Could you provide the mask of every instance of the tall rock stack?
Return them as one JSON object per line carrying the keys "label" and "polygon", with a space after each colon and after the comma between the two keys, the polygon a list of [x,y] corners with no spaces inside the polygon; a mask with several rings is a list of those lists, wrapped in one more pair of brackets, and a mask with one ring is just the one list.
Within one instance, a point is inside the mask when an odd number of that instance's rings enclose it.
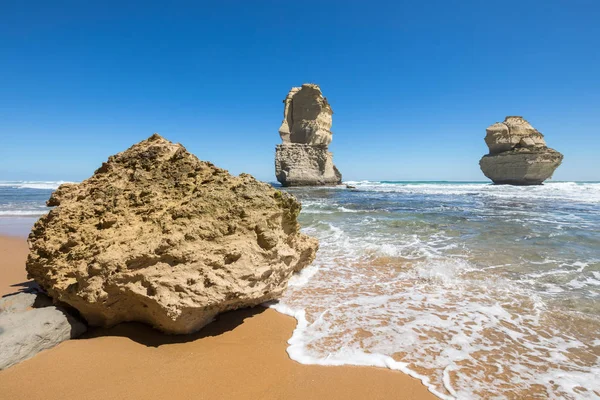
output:
{"label": "tall rock stack", "polygon": [[284,119],[279,131],[283,143],[276,147],[275,167],[277,180],[284,186],[300,186],[333,185],[341,183],[341,174],[333,163],[333,154],[327,150],[332,138],[331,126],[333,111],[327,100],[323,95],[318,85],[314,84],[303,84],[302,87],[295,87],[291,89],[284,101]]}
{"label": "tall rock stack", "polygon": [[490,152],[480,160],[480,167],[485,176],[497,184],[530,185],[539,185],[552,176],[557,167],[562,163],[563,155],[557,151],[547,147],[543,135],[528,123],[522,116],[507,116],[503,122],[493,124],[487,128],[485,140]]}

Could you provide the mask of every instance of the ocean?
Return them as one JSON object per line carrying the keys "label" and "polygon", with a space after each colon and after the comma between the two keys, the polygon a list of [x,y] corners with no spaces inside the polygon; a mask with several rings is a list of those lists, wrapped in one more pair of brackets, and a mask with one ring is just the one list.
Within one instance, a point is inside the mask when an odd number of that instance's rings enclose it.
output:
{"label": "ocean", "polygon": [[[600,399],[600,183],[553,182],[533,187],[497,186],[480,182],[345,182],[357,188],[285,188],[299,198],[304,206],[299,219],[305,233],[319,238],[320,248],[314,263],[292,279],[284,297],[272,307],[299,320],[288,347],[289,356],[300,363],[332,365],[370,365],[400,370],[422,380],[437,397],[466,399],[535,398]],[[44,202],[60,182],[4,182],[0,184],[0,231],[29,229],[35,218],[45,212]]]}
{"label": "ocean", "polygon": [[0,234],[5,234],[21,236],[27,236],[37,218],[49,211],[45,204],[54,189],[64,182],[60,181],[0,181]]}

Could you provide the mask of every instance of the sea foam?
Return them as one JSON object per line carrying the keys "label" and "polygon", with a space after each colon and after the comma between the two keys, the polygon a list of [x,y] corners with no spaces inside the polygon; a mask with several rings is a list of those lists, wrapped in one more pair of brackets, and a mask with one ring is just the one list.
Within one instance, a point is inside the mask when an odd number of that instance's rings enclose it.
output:
{"label": "sea foam", "polygon": [[21,189],[31,189],[50,190],[54,190],[58,188],[61,184],[66,183],[72,183],[65,181],[0,181],[0,187],[12,188]]}

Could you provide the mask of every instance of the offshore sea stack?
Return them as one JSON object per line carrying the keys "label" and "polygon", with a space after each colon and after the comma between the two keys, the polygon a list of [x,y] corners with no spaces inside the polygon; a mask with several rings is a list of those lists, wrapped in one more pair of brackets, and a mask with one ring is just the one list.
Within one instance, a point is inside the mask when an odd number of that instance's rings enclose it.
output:
{"label": "offshore sea stack", "polygon": [[497,184],[528,185],[539,185],[552,176],[557,167],[562,163],[563,155],[557,151],[547,147],[543,135],[533,127],[522,116],[509,116],[501,123],[495,123],[487,128],[485,140],[490,152],[480,160],[480,167],[485,176]]}
{"label": "offshore sea stack", "polygon": [[297,219],[301,206],[293,196],[277,190],[247,174],[236,177],[208,162],[201,161],[179,144],[174,144],[156,134],[125,151],[110,157],[90,178],[78,184],[62,184],[50,197],[47,205],[56,207],[35,224],[29,237],[30,251],[26,266],[29,275],[59,304],[66,304],[78,310],[90,325],[108,327],[124,321],[144,322],[167,333],[182,334],[194,332],[211,322],[218,313],[243,307],[250,307],[280,297],[293,273],[313,262],[318,246],[317,240],[300,233]]}
{"label": "offshore sea stack", "polygon": [[275,170],[277,180],[284,186],[301,186],[334,185],[341,184],[342,176],[333,163],[333,154],[327,150],[332,140],[331,128],[333,111],[327,100],[323,95],[318,85],[314,84],[303,84],[302,87],[295,87],[291,89],[284,101],[284,119],[279,131],[283,143],[276,147]]}

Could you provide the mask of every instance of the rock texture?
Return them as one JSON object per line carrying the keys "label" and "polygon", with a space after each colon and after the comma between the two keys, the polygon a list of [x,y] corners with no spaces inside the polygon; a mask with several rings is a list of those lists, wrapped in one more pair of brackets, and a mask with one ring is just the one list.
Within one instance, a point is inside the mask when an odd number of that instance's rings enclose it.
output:
{"label": "rock texture", "polygon": [[86,326],[70,315],[63,308],[52,306],[52,300],[43,294],[35,293],[20,293],[0,299],[0,370],[7,368],[24,360],[32,357],[40,351],[53,347],[66,340],[79,336],[87,330]]}
{"label": "rock texture", "polygon": [[555,170],[562,163],[563,155],[555,150],[547,147],[543,135],[527,122],[524,118],[517,116],[509,116],[501,123],[496,123],[487,128],[485,141],[489,149],[489,154],[484,156],[480,161],[480,166],[484,175],[497,184],[532,185],[542,184],[545,180],[551,177]]}
{"label": "rock texture", "polygon": [[284,101],[284,119],[279,129],[279,133],[283,143],[276,147],[275,167],[277,180],[285,186],[333,185],[341,183],[341,175],[333,163],[333,154],[327,150],[332,138],[331,126],[333,112],[327,100],[323,95],[318,85],[312,84],[305,84],[300,87],[292,88]]}
{"label": "rock texture", "polygon": [[179,144],[173,144],[157,134],[110,158],[87,180],[78,184],[64,184],[53,193],[47,205],[57,206],[36,223],[29,237],[30,251],[26,270],[54,299],[75,307],[92,326],[111,326],[123,321],[143,321],[165,332],[180,334],[197,331],[223,311],[256,305],[280,297],[292,274],[312,263],[318,246],[316,239],[300,234],[297,219],[301,206],[295,198],[245,174],[236,177],[210,163],[199,160]]}

